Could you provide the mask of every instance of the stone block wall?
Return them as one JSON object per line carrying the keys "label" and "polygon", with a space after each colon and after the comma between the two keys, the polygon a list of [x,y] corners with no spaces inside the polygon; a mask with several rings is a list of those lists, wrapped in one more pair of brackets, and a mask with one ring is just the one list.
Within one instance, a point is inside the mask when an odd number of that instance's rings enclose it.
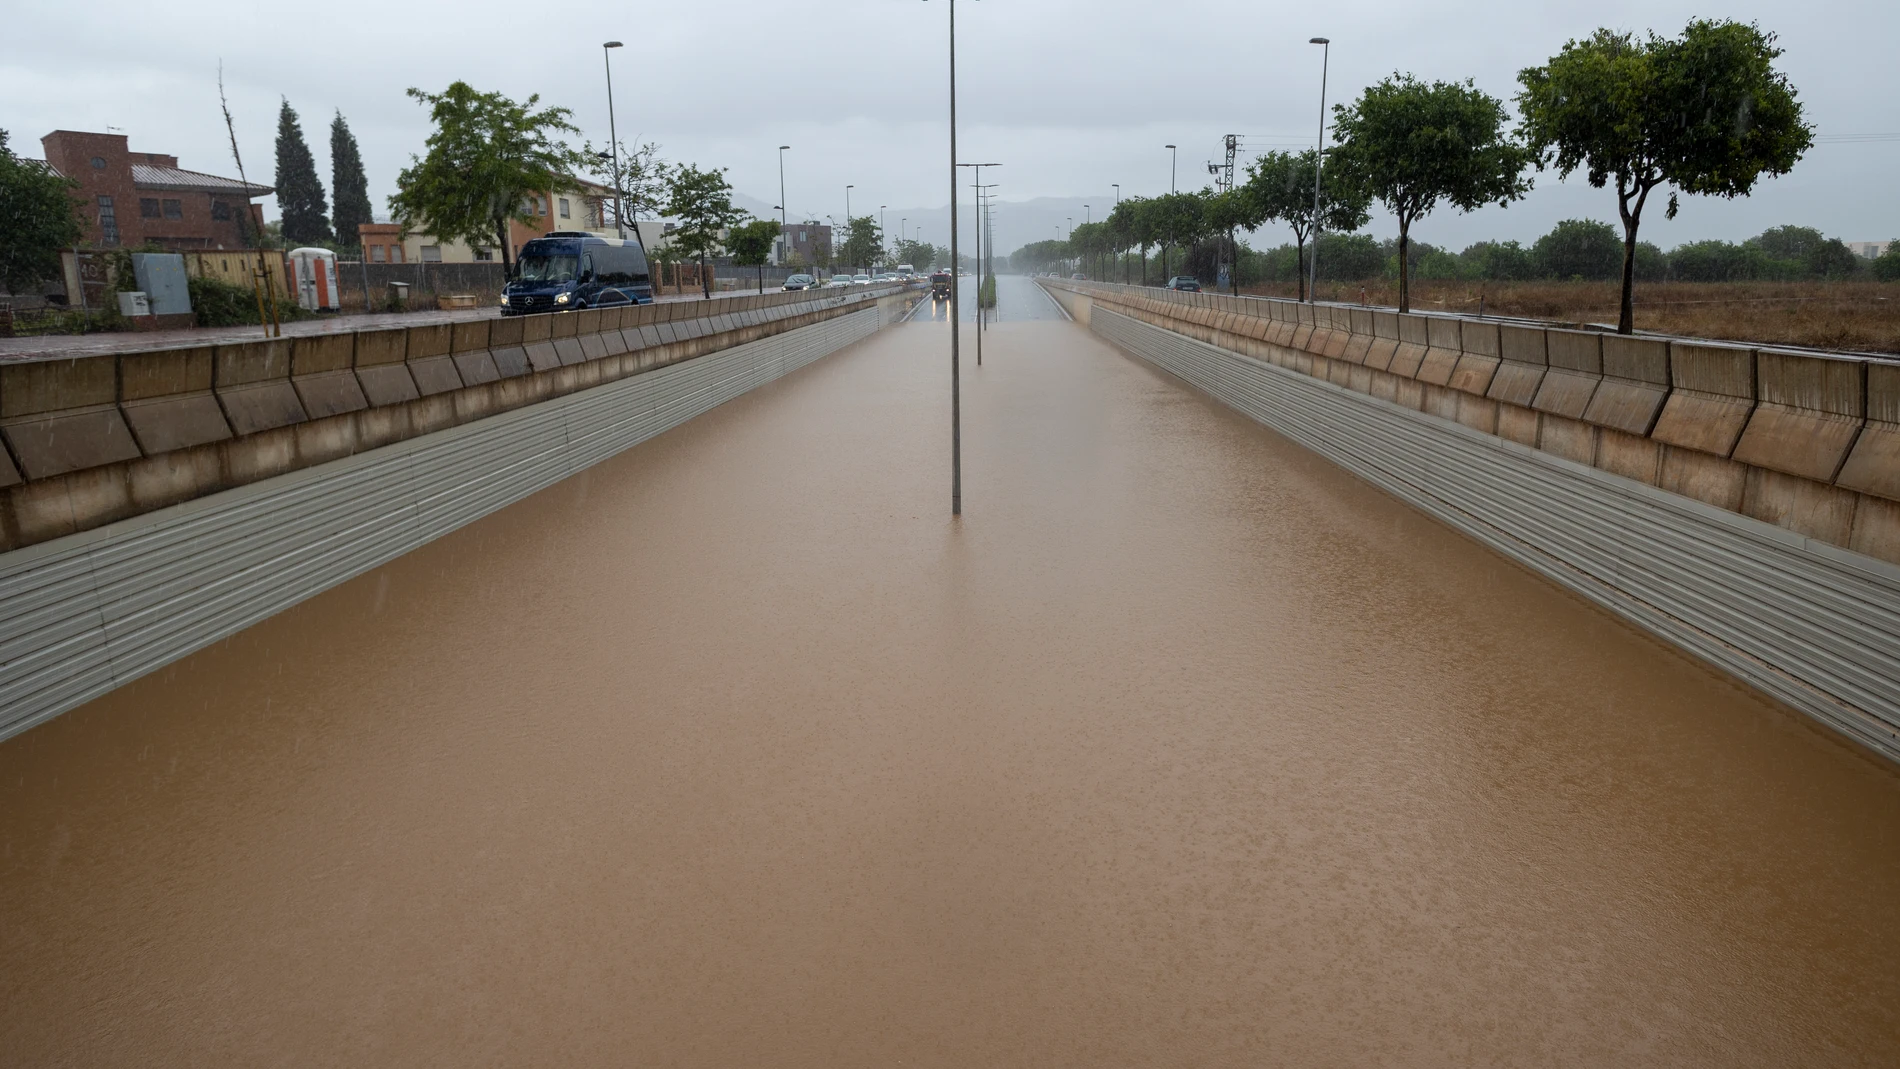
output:
{"label": "stone block wall", "polygon": [[0,552],[32,545],[224,490],[691,359],[882,303],[893,316],[909,297],[900,286],[845,291],[782,292],[561,313],[0,364]]}
{"label": "stone block wall", "polygon": [[1755,519],[1884,561],[1900,564],[1900,361],[1685,339],[1630,337],[1512,322],[1159,290],[1045,278],[1044,283],[1078,319],[1101,306],[1163,328]]}

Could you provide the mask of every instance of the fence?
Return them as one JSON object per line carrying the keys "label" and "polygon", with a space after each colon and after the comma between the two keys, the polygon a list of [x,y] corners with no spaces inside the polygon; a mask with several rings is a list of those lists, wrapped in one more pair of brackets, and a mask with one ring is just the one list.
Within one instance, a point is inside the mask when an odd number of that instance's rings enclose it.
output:
{"label": "fence", "polygon": [[[390,283],[406,283],[409,287],[408,299],[411,307],[433,304],[437,296],[474,295],[482,304],[492,304],[497,300],[506,281],[503,265],[499,262],[459,263],[414,263],[394,264],[339,261],[337,270],[341,304],[345,311],[358,311],[367,308],[380,309],[386,300]],[[366,282],[368,295],[367,305],[365,299]]]}

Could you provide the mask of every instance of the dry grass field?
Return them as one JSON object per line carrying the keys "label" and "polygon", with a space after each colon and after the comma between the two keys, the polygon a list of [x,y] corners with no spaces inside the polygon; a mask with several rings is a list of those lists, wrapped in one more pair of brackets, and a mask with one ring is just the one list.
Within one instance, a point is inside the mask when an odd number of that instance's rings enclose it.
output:
{"label": "dry grass field", "polygon": [[[1637,330],[1693,337],[1860,352],[1900,353],[1900,283],[1856,282],[1639,283],[1636,292]],[[1616,324],[1620,286],[1609,282],[1457,282],[1423,281],[1412,284],[1415,310],[1497,315],[1543,319],[1564,324]],[[1360,283],[1320,283],[1320,299],[1388,307],[1396,305],[1397,282],[1379,280]],[[1252,286],[1245,292],[1276,297],[1295,297],[1294,284]]]}

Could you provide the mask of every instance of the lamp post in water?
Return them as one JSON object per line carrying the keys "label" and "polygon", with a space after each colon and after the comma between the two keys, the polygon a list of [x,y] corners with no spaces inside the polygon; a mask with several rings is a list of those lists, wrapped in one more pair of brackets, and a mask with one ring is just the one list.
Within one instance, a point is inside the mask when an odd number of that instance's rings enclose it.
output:
{"label": "lamp post in water", "polygon": [[960,286],[954,283],[959,265],[956,156],[955,0],[948,0],[949,102],[949,176],[951,224],[950,252],[953,283],[951,291],[952,495],[952,514],[961,514],[960,416],[959,322]]}

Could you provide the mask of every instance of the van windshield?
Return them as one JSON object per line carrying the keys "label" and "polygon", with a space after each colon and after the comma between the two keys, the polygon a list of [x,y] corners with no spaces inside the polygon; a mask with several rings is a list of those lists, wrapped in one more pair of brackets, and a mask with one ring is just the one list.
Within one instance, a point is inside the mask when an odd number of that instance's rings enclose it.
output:
{"label": "van windshield", "polygon": [[522,256],[518,263],[518,278],[523,281],[534,282],[563,282],[575,280],[578,256],[572,254],[560,255],[531,254]]}

